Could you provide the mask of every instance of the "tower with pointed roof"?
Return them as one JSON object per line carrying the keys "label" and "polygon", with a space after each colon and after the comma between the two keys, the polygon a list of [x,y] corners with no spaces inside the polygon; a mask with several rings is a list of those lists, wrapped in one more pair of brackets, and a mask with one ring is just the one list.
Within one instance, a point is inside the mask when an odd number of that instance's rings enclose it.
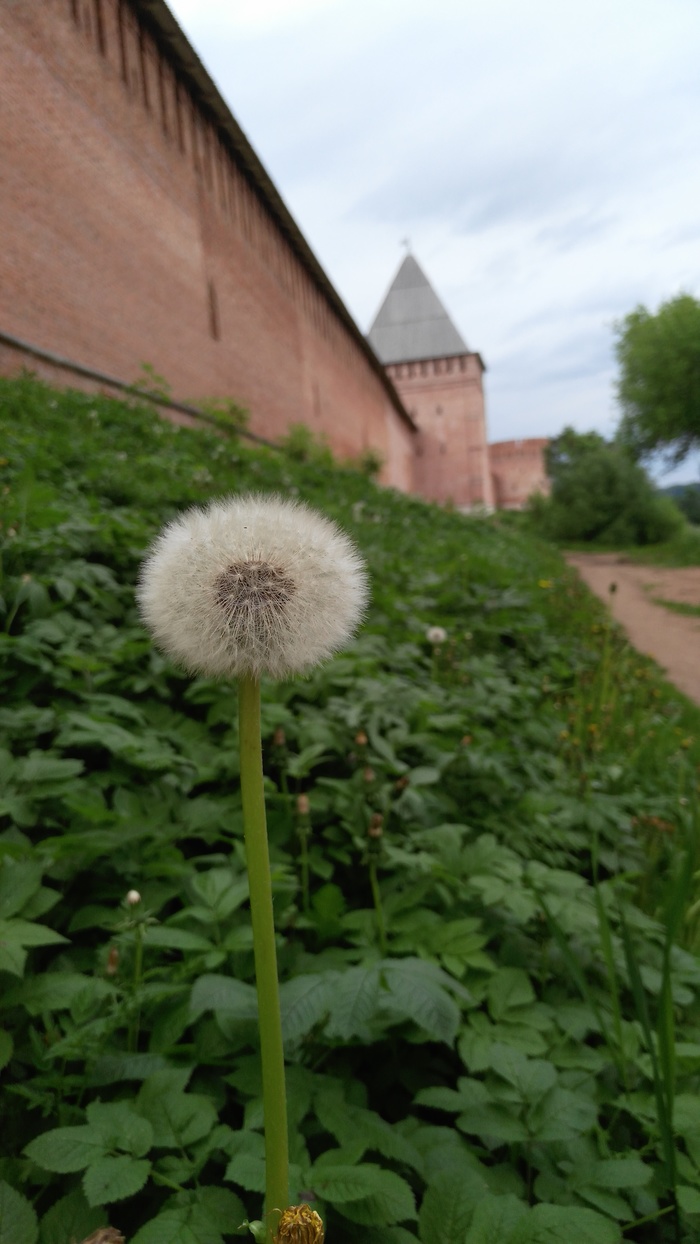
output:
{"label": "tower with pointed roof", "polygon": [[431,501],[454,503],[458,508],[493,507],[494,500],[489,461],[482,377],[485,368],[479,353],[471,352],[414,256],[409,253],[403,259],[367,337],[418,428],[414,481],[414,490]]}

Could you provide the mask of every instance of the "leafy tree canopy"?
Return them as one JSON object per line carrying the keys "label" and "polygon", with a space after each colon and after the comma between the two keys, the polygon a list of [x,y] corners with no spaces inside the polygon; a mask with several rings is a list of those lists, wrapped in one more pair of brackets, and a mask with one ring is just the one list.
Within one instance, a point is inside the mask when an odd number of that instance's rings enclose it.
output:
{"label": "leafy tree canopy", "polygon": [[643,468],[634,462],[624,448],[607,442],[598,432],[580,433],[569,427],[550,441],[546,453],[547,472],[551,482],[550,499],[536,499],[531,508],[538,526],[550,537],[563,541],[596,541],[609,544],[649,544],[669,538],[681,523],[681,516],[671,500],[658,494]]}
{"label": "leafy tree canopy", "polygon": [[640,458],[660,450],[668,453],[672,462],[678,463],[692,450],[700,447],[700,302],[687,294],[682,294],[661,305],[656,314],[651,314],[644,306],[639,306],[617,325],[616,353],[620,369],[618,394],[623,410],[623,418],[618,435],[620,442]]}

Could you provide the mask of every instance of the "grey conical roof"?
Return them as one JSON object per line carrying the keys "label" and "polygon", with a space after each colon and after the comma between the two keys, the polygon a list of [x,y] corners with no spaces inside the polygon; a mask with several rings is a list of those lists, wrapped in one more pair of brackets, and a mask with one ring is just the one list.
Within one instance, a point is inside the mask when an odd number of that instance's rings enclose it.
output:
{"label": "grey conical roof", "polygon": [[468,353],[468,348],[421,268],[413,256],[408,253],[401,264],[368,334],[368,341],[383,364],[458,355]]}

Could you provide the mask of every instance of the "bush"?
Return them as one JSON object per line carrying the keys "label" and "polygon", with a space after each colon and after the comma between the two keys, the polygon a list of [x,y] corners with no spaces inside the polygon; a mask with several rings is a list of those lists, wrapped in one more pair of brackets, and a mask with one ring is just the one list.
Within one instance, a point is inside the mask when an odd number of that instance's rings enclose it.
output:
{"label": "bush", "polygon": [[306,463],[329,467],[333,465],[334,461],[332,451],[323,437],[319,437],[306,425],[302,423],[294,423],[289,426],[287,434],[280,442],[280,447],[287,456],[294,462],[302,464]]}
{"label": "bush", "polygon": [[562,542],[594,542],[609,546],[650,544],[670,539],[684,524],[683,516],[671,500],[657,493],[643,468],[636,464],[622,448],[608,443],[596,433],[580,434],[569,427],[550,443],[547,452],[547,470],[553,485],[550,498],[534,497],[529,504],[529,513],[536,528],[549,538]]}

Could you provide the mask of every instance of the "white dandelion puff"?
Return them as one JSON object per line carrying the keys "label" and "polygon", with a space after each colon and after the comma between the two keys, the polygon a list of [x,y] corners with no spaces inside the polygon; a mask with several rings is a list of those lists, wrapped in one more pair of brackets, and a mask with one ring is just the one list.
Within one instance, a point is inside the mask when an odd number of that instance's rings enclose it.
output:
{"label": "white dandelion puff", "polygon": [[443,628],[439,626],[431,626],[426,631],[426,638],[429,643],[435,646],[441,645],[443,643],[447,640],[447,631]]}
{"label": "white dandelion puff", "polygon": [[304,672],[339,650],[350,637],[365,613],[368,591],[364,565],[352,542],[334,523],[300,503],[273,496],[248,495],[235,497],[190,509],[168,524],[153,544],[141,571],[138,595],[141,614],[159,646],[182,668],[212,676],[259,677],[264,672],[277,679]]}

